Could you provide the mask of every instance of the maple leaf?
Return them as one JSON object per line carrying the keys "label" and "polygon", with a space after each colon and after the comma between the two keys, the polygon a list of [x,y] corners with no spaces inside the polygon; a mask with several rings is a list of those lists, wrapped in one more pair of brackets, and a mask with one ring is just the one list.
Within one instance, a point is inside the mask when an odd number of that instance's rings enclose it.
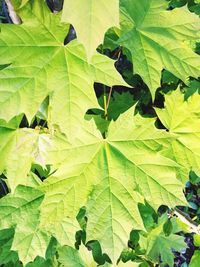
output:
{"label": "maple leaf", "polygon": [[74,247],[75,241],[75,233],[80,230],[80,226],[78,222],[75,218],[64,217],[62,220],[56,223],[51,223],[51,221],[50,220],[49,224],[43,225],[43,229],[50,233],[58,240],[60,245],[63,246],[67,244],[69,246]]}
{"label": "maple leaf", "polygon": [[39,226],[39,214],[32,214],[31,216],[27,217],[25,221],[18,222],[17,226],[15,229],[15,233],[12,245],[11,250],[18,251],[18,254],[21,261],[25,264],[26,264],[31,261],[32,261],[38,256],[45,258],[45,253],[51,237],[45,229],[40,229]]}
{"label": "maple leaf", "polygon": [[1,199],[0,200],[1,209],[0,214],[1,221],[0,222],[0,227],[1,229],[15,226],[18,222],[25,221],[31,213],[37,209],[41,203],[43,199],[43,193],[36,189],[27,186],[23,186],[21,185],[19,186],[18,186],[13,194],[10,193]]}
{"label": "maple leaf", "polygon": [[79,250],[77,250],[71,247],[67,246],[65,246],[58,248],[58,256],[59,256],[58,260],[62,265],[60,266],[67,266],[86,267],[96,267],[97,265],[93,259],[92,254],[92,253],[88,251],[86,247],[82,245],[82,246],[79,247]]}
{"label": "maple leaf", "polygon": [[45,98],[50,94],[49,119],[49,126],[57,124],[68,137],[75,138],[74,134],[87,109],[94,107],[98,107],[98,103],[96,97],[93,87],[94,82],[99,82],[104,83],[109,86],[116,84],[121,85],[127,85],[114,67],[114,61],[105,56],[99,54],[95,54],[92,59],[90,65],[87,61],[86,55],[83,46],[74,41],[67,45],[64,45],[64,40],[68,32],[69,25],[60,23],[60,14],[54,14],[50,12],[44,1],[35,0],[33,3],[29,3],[19,10],[19,14],[23,21],[22,25],[14,25],[2,24],[0,36],[0,64],[8,64],[7,67],[0,71],[0,101],[1,107],[0,116],[2,119],[9,120],[14,116],[24,112],[30,122]]}
{"label": "maple leaf", "polygon": [[200,100],[200,96],[197,92],[186,101],[184,101],[184,94],[181,93],[179,89],[168,95],[165,96],[165,109],[155,109],[158,116],[164,126],[168,129],[170,133],[175,134],[176,138],[172,141],[170,147],[165,151],[165,155],[175,160],[180,165],[177,169],[178,176],[180,180],[184,183],[188,180],[188,174],[190,170],[192,170],[200,175],[200,157],[199,153],[200,135],[200,124],[199,120]]}
{"label": "maple leaf", "polygon": [[187,244],[184,241],[184,237],[177,235],[173,233],[168,236],[165,235],[163,231],[163,224],[164,224],[166,220],[166,216],[162,216],[159,220],[157,227],[152,230],[149,234],[146,241],[147,243],[147,250],[146,254],[153,260],[156,262],[160,262],[160,256],[163,265],[167,264],[170,266],[174,266],[174,255],[172,251],[172,249],[174,249],[179,252],[182,250],[187,248]]}
{"label": "maple leaf", "polygon": [[33,261],[36,256],[44,257],[48,244],[50,240],[50,235],[46,232],[39,228],[39,212],[38,208],[43,200],[43,193],[36,189],[26,186],[18,186],[13,194],[9,194],[0,200],[0,229],[8,228],[16,226],[15,233],[11,249],[18,251],[20,258],[26,265],[29,261]]}
{"label": "maple leaf", "polygon": [[75,0],[71,1],[69,0],[65,0],[63,10],[62,21],[68,22],[72,24],[77,32],[77,36],[79,41],[84,44],[85,48],[86,48],[89,59],[91,58],[99,44],[103,42],[104,35],[107,30],[111,27],[115,26],[119,26],[119,0],[109,0],[111,1],[104,0],[94,1],[88,0],[84,1],[84,3],[80,0]]}
{"label": "maple leaf", "polygon": [[[156,109],[159,118],[168,131],[155,128],[155,119],[143,118],[135,114],[135,106],[127,111],[134,101],[129,93],[114,94],[107,111],[111,113],[108,117],[117,121],[104,120],[98,115],[94,116],[99,132],[93,120],[87,121],[92,115],[85,115],[88,109],[99,107],[93,86],[96,81],[111,87],[115,85],[128,86],[114,67],[114,61],[104,55],[99,54],[95,51],[107,29],[119,24],[119,0],[85,1],[85,5],[79,0],[65,1],[62,19],[75,25],[80,43],[76,40],[65,44],[70,25],[61,22],[61,14],[52,14],[48,8],[45,0],[12,0],[23,22],[19,25],[1,24],[0,37],[0,172],[6,175],[6,182],[12,192],[0,199],[0,229],[9,229],[5,237],[6,243],[0,252],[0,258],[6,265],[13,264],[17,266],[36,260],[31,266],[41,266],[58,265],[57,258],[44,260],[51,237],[55,237],[61,247],[58,251],[60,263],[64,265],[73,264],[81,266],[89,266],[96,265],[90,253],[82,245],[79,251],[74,249],[75,237],[81,226],[86,232],[86,241],[97,240],[105,253],[109,256],[115,267],[122,251],[126,246],[132,229],[144,230],[144,224],[149,227],[152,220],[141,216],[143,210],[137,205],[146,201],[156,210],[161,205],[174,206],[187,204],[182,190],[186,179],[186,174],[191,169],[199,174],[199,97],[196,93],[186,101],[178,90],[165,98],[165,109]],[[119,43],[131,51],[135,70],[149,86],[153,96],[160,83],[160,75],[162,68],[166,69],[185,82],[190,75],[196,77],[200,74],[199,58],[188,45],[190,41],[195,42],[199,37],[199,19],[185,7],[167,12],[167,3],[163,0],[122,0],[121,5],[121,30],[115,29],[115,37],[120,36]],[[156,227],[147,238],[148,244],[147,255],[158,262],[160,255],[163,262],[173,266],[171,248],[179,249],[185,246],[182,238],[174,235],[166,236]],[[49,128],[45,134],[40,127],[19,129],[24,113],[30,123],[35,116],[47,122]],[[48,165],[48,176],[43,183],[35,173],[33,163],[39,164],[38,169]],[[77,216],[84,206],[85,217],[78,222]],[[14,251],[5,262],[5,258],[9,250]],[[131,263],[134,267],[141,263]],[[174,78],[168,75],[167,80]],[[163,250],[169,251],[166,256]],[[0,237],[0,243],[5,241]],[[120,112],[124,113],[118,118]]]}
{"label": "maple leaf", "polygon": [[7,178],[6,183],[13,193],[18,184],[27,185],[32,185],[31,178],[29,180],[27,176],[31,168],[32,163],[38,163],[45,167],[45,159],[46,157],[45,146],[50,145],[50,136],[47,134],[40,134],[39,128],[35,130],[26,128],[18,129],[15,130],[3,127],[0,127],[0,163],[0,173],[4,173]]}
{"label": "maple leaf", "polygon": [[183,41],[186,41],[199,38],[200,25],[198,16],[189,12],[187,7],[178,8],[171,11],[166,10],[168,3],[162,0],[144,0],[140,1],[134,0],[125,0],[120,2],[122,18],[121,26],[122,30],[121,36],[118,43],[129,49],[131,53],[134,67],[134,72],[140,75],[149,88],[154,99],[156,89],[160,86],[160,82],[161,72],[163,68],[169,71],[186,83],[189,76],[198,77],[200,74],[200,57],[192,51],[192,49]]}
{"label": "maple leaf", "polygon": [[104,250],[114,262],[116,262],[122,249],[126,246],[129,233],[132,229],[143,229],[143,223],[137,206],[139,202],[143,202],[143,198],[150,202],[153,207],[157,208],[162,204],[173,206],[178,204],[185,204],[180,182],[175,178],[175,171],[176,163],[160,155],[159,152],[165,146],[169,136],[166,132],[155,128],[153,119],[145,119],[146,125],[143,124],[143,119],[138,116],[133,117],[134,109],[132,108],[125,113],[116,121],[111,123],[109,129],[107,138],[103,139],[91,121],[89,122],[85,121],[86,127],[82,129],[81,138],[76,145],[70,145],[63,135],[57,137],[53,151],[49,151],[49,164],[53,164],[57,170],[53,175],[47,178],[39,188],[45,193],[45,197],[41,207],[41,226],[43,227],[47,224],[59,224],[65,217],[70,218],[75,218],[80,208],[85,205],[87,210],[88,223],[87,224],[87,236],[88,240],[98,240]]}

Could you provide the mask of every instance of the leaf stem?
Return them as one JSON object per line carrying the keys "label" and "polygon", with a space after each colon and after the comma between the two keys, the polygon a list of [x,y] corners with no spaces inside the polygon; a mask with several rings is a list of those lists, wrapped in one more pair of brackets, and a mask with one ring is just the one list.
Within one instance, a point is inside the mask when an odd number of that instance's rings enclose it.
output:
{"label": "leaf stem", "polygon": [[5,0],[8,10],[9,14],[9,16],[11,19],[14,25],[15,24],[20,24],[22,23],[20,18],[15,11],[13,6],[10,0]]}
{"label": "leaf stem", "polygon": [[113,87],[110,87],[108,98],[107,103],[106,110],[108,111],[109,106],[112,93]]}
{"label": "leaf stem", "polygon": [[107,114],[108,116],[107,105],[107,100],[106,91],[106,87],[107,86],[103,85],[104,92],[103,96],[104,102],[104,116],[107,121],[108,117]]}
{"label": "leaf stem", "polygon": [[117,61],[119,59],[122,49],[121,45],[117,50],[112,57],[113,58],[115,58],[117,55]]}
{"label": "leaf stem", "polygon": [[196,234],[200,235],[200,225],[196,224],[190,217],[183,212],[177,208],[173,208],[169,214],[171,216],[175,215],[184,223],[189,226],[190,229],[192,233],[196,233]]}

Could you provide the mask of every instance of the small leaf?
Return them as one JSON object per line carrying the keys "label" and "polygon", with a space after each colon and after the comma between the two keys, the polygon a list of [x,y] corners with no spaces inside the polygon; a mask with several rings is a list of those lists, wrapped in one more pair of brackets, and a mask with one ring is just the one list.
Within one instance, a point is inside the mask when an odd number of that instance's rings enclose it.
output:
{"label": "small leaf", "polygon": [[171,220],[168,219],[164,224],[163,227],[163,232],[164,232],[166,236],[168,236],[172,233],[173,229],[173,226]]}
{"label": "small leaf", "polygon": [[187,246],[185,242],[184,241],[184,237],[183,237],[173,234],[167,236],[166,237],[162,231],[162,227],[161,230],[159,224],[158,227],[151,231],[149,235],[148,236],[148,242],[147,255],[153,260],[159,263],[161,258],[163,264],[167,264],[170,266],[174,266],[174,256],[171,249],[175,249],[176,251],[180,251],[183,249],[187,248]]}

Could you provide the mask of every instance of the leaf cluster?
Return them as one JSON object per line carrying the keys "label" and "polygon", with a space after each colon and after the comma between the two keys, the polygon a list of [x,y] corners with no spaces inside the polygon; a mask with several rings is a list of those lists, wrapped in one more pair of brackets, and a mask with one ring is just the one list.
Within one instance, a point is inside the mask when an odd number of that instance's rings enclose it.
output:
{"label": "leaf cluster", "polygon": [[[166,210],[179,206],[189,206],[183,192],[190,172],[198,178],[200,174],[200,122],[199,118],[200,98],[198,92],[200,88],[200,40],[199,1],[133,0],[87,1],[75,0],[54,1],[34,0],[12,0],[13,7],[23,22],[19,25],[4,23],[0,25],[0,166],[2,189],[0,203],[0,263],[5,267],[88,266],[143,266],[174,266],[174,251],[183,252],[187,247],[181,234],[183,230],[174,218],[170,219],[158,208],[165,206]],[[199,254],[195,252],[191,265],[198,261]]]}

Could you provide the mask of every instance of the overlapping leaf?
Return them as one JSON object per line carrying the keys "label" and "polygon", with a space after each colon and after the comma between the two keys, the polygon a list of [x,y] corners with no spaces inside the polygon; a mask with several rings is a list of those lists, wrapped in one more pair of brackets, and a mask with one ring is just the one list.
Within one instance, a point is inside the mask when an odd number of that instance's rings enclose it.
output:
{"label": "overlapping leaf", "polygon": [[168,236],[165,235],[163,231],[163,223],[160,219],[160,221],[157,227],[150,232],[147,239],[147,254],[153,261],[158,262],[161,260],[163,265],[167,264],[170,266],[174,266],[174,255],[171,249],[175,249],[176,251],[180,251],[187,248],[187,246],[185,242],[184,241],[184,237],[172,233]]}
{"label": "overlapping leaf", "polygon": [[25,185],[31,185],[31,180],[27,178],[27,176],[31,168],[32,163],[37,163],[45,167],[46,154],[45,147],[50,145],[50,136],[47,134],[40,134],[40,130],[38,129],[35,130],[26,128],[13,130],[1,126],[0,131],[0,172],[5,174],[8,180],[8,185],[13,193],[18,184]]}
{"label": "overlapping leaf", "polygon": [[200,172],[200,156],[199,152],[200,136],[200,122],[199,120],[200,96],[196,93],[186,101],[184,101],[184,96],[179,89],[170,94],[165,96],[165,109],[156,109],[157,114],[163,125],[168,129],[170,133],[174,133],[176,135],[176,139],[171,143],[171,148],[165,154],[174,159],[182,168],[177,169],[179,177],[185,183],[188,179],[188,171],[192,170],[199,174]]}
{"label": "overlapping leaf", "polygon": [[165,131],[157,130],[154,125],[154,120],[146,120],[145,126],[142,124],[143,120],[139,117],[133,117],[134,110],[130,109],[125,113],[115,122],[111,123],[107,139],[103,140],[91,122],[86,122],[87,127],[82,129],[79,136],[83,136],[76,145],[72,146],[67,142],[64,136],[59,136],[56,142],[54,151],[49,151],[50,163],[55,164],[58,169],[53,175],[46,179],[40,188],[46,195],[41,207],[41,226],[48,224],[57,225],[62,222],[63,218],[75,218],[78,211],[82,206],[86,205],[88,221],[87,228],[87,234],[88,240],[93,239],[99,240],[104,251],[116,262],[122,249],[126,246],[128,235],[132,228],[142,229],[143,225],[137,206],[139,202],[143,202],[143,197],[147,200],[157,209],[161,203],[171,206],[185,203],[180,183],[176,180],[175,173],[176,163],[160,155],[158,151],[164,147],[168,141],[169,136]]}
{"label": "overlapping leaf", "polygon": [[134,68],[134,72],[139,74],[150,88],[153,99],[156,90],[160,85],[161,72],[163,68],[171,72],[186,83],[189,76],[198,77],[200,74],[200,57],[191,50],[184,41],[199,39],[200,24],[198,16],[190,13],[186,6],[184,7],[170,11],[167,11],[167,2],[162,0],[144,0],[140,1],[134,0],[123,0],[120,2],[122,18],[122,35],[118,42],[131,51]]}
{"label": "overlapping leaf", "polygon": [[101,0],[97,1],[87,0],[83,2],[80,0],[73,0],[75,1],[68,0],[64,0],[64,9],[62,19],[63,21],[71,23],[74,26],[77,33],[78,40],[83,43],[87,51],[89,58],[91,58],[99,44],[103,43],[103,38],[106,31],[111,27],[115,26],[119,26],[119,0],[109,0],[111,1]]}
{"label": "overlapping leaf", "polygon": [[44,230],[39,228],[39,214],[32,214],[27,217],[25,221],[18,222],[15,232],[14,240],[12,244],[12,250],[17,251],[20,259],[24,264],[26,264],[31,261],[32,261],[38,256],[45,258],[45,254],[51,237],[48,233],[48,232]]}
{"label": "overlapping leaf", "polygon": [[26,219],[32,214],[30,213],[34,214],[34,211],[37,211],[37,209],[41,203],[43,199],[43,194],[39,190],[31,188],[31,187],[24,186],[20,186],[15,190],[14,194],[9,194],[0,200],[1,209],[0,214],[0,228],[7,228],[15,226],[18,222],[22,222],[27,220]]}
{"label": "overlapping leaf", "polygon": [[59,261],[63,267],[65,266],[84,267],[96,267],[97,264],[94,261],[92,255],[92,253],[87,250],[88,249],[83,246],[81,246],[78,251],[72,247],[66,246],[58,249]]}
{"label": "overlapping leaf", "polygon": [[40,105],[47,95],[51,95],[50,106],[49,124],[58,124],[62,131],[66,133],[69,139],[73,137],[75,138],[74,134],[87,109],[98,106],[93,87],[94,81],[104,83],[109,86],[116,84],[126,85],[126,84],[114,67],[113,61],[107,57],[99,54],[94,55],[90,64],[87,62],[87,58],[83,47],[75,41],[65,46],[64,41],[69,29],[69,25],[60,23],[60,14],[54,14],[50,13],[44,1],[35,0],[35,1],[24,6],[19,12],[23,21],[23,25],[1,25],[0,44],[0,64],[10,64],[0,72],[0,102],[1,106],[0,117],[7,120],[21,113],[25,113],[29,121],[31,120],[36,113]]}
{"label": "overlapping leaf", "polygon": [[[182,190],[183,186],[176,176],[178,169],[178,178],[185,182],[185,173],[192,169],[199,172],[199,96],[195,95],[186,102],[178,91],[166,97],[165,109],[156,111],[162,123],[170,131],[158,130],[155,126],[155,120],[134,116],[134,108],[127,111],[117,119],[118,115],[111,117],[118,120],[111,122],[105,140],[101,135],[93,121],[85,121],[84,116],[88,109],[99,107],[93,88],[94,82],[100,82],[109,86],[126,84],[114,67],[113,61],[107,57],[94,52],[98,44],[102,41],[104,32],[109,28],[118,24],[118,1],[86,1],[84,6],[81,1],[65,1],[63,19],[72,23],[77,30],[78,38],[86,47],[90,60],[88,61],[84,47],[75,40],[65,46],[64,41],[70,25],[60,23],[60,14],[51,14],[44,0],[24,1],[14,1],[22,4],[19,13],[23,21],[23,25],[1,25],[0,40],[0,64],[3,65],[0,72],[0,150],[0,171],[6,174],[12,193],[0,199],[0,228],[15,228],[15,234],[11,249],[18,251],[19,258],[25,264],[40,256],[44,258],[52,234],[61,246],[66,246],[59,251],[64,254],[61,263],[65,264],[67,254],[72,262],[81,266],[93,264],[93,259],[84,259],[74,250],[75,234],[80,228],[76,218],[81,207],[85,206],[86,210],[87,224],[86,228],[87,240],[98,240],[102,247],[103,252],[107,253],[115,266],[122,250],[127,246],[131,229],[144,229],[143,222],[137,204],[146,200],[156,209],[163,204],[172,207],[186,204]],[[160,75],[162,68],[166,68],[185,82],[190,75],[196,77],[200,74],[199,58],[185,43],[185,39],[194,39],[198,38],[199,22],[196,16],[184,8],[166,12],[167,3],[161,0],[121,0],[122,24],[122,35],[119,41],[132,52],[135,72],[139,73],[150,88],[153,96],[160,82]],[[30,123],[46,97],[49,96],[48,117],[49,134],[42,135],[37,129],[15,129],[19,124],[18,117],[24,112]],[[164,256],[163,249],[157,245],[162,243],[166,250],[171,249],[173,243],[181,240],[173,237],[167,238],[154,232],[151,237],[148,254],[157,260],[160,254],[165,262],[172,263],[172,258]],[[37,180],[30,171],[33,161],[43,166],[51,165],[52,174],[43,182]],[[127,108],[120,108],[119,113],[126,110],[131,105],[125,97]],[[2,119],[12,122],[8,128]],[[79,9],[74,10],[77,4]]]}
{"label": "overlapping leaf", "polygon": [[15,190],[14,194],[10,194],[0,200],[0,229],[8,228],[16,226],[14,238],[12,245],[12,250],[17,250],[21,260],[26,264],[30,261],[34,260],[35,257],[38,256],[44,257],[48,244],[50,240],[48,233],[39,228],[39,212],[38,208],[43,200],[43,194],[38,190],[30,187],[24,186],[20,186]]}

